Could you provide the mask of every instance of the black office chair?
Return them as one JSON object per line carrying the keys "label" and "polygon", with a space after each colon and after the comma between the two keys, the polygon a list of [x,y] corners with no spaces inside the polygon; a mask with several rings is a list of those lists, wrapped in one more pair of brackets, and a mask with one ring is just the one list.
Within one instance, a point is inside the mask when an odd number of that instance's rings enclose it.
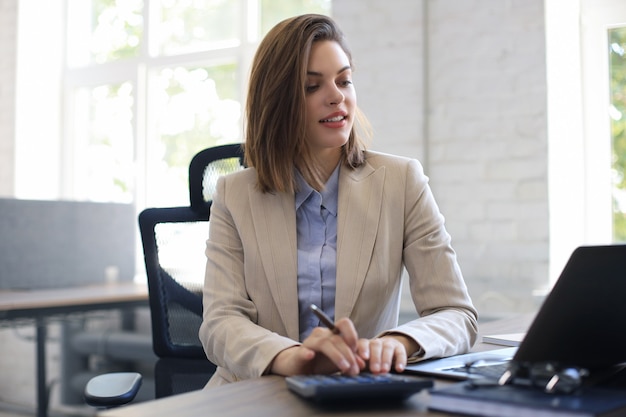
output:
{"label": "black office chair", "polygon": [[244,161],[243,144],[229,144],[208,148],[197,153],[192,159],[189,168],[189,183],[190,205],[193,210],[208,216],[213,195],[218,177],[245,168]]}
{"label": "black office chair", "polygon": [[[189,185],[190,207],[147,208],[141,212],[138,219],[148,281],[149,301],[151,316],[153,349],[158,358],[155,368],[155,397],[159,398],[202,388],[215,371],[215,365],[207,360],[197,333],[202,320],[202,289],[205,263],[204,252],[205,241],[208,237],[208,223],[212,197],[217,177],[244,168],[242,144],[233,144],[208,148],[195,155],[189,166]],[[96,377],[89,382],[85,391],[85,398],[88,404],[98,407],[110,407],[127,403],[134,398],[141,382],[141,377],[134,373],[119,374],[120,384],[116,384],[111,374]],[[101,382],[107,377],[106,383]]]}

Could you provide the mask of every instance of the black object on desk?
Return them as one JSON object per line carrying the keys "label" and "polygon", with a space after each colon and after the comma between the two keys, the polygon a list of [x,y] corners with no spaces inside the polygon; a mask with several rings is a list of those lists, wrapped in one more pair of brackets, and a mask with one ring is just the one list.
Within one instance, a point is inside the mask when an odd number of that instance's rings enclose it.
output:
{"label": "black object on desk", "polygon": [[336,374],[330,375],[299,375],[286,378],[287,387],[293,392],[301,397],[321,403],[326,402],[359,400],[360,401],[397,401],[405,399],[421,390],[433,387],[433,380],[428,378],[402,375],[398,374],[377,374],[362,373],[355,376],[349,376]]}
{"label": "black object on desk", "polygon": [[476,387],[470,382],[462,382],[430,391],[429,409],[440,411],[490,417],[503,417],[510,416],[521,417],[528,416],[533,417],[546,415],[564,417],[597,417],[620,416],[626,415],[626,394],[623,390],[594,387],[584,387],[575,393],[561,395],[549,394],[535,388],[513,385]]}

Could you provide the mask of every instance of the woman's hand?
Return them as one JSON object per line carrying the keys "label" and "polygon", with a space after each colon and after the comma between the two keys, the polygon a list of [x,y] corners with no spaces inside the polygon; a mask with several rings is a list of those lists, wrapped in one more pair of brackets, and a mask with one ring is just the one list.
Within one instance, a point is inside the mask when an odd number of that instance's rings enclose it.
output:
{"label": "woman's hand", "polygon": [[367,362],[368,371],[375,374],[382,373],[389,373],[392,369],[397,372],[403,372],[406,366],[407,360],[407,352],[414,352],[418,350],[418,346],[416,342],[409,338],[401,334],[391,334],[380,338],[359,340],[357,352],[360,357]]}
{"label": "woman's hand", "polygon": [[298,374],[330,374],[338,371],[347,375],[356,375],[365,368],[365,361],[357,352],[359,345],[364,343],[358,339],[358,335],[351,320],[343,318],[334,323],[339,333],[333,333],[330,329],[319,327],[315,328],[309,336],[303,341],[302,345],[291,347],[280,352],[274,359],[271,366],[271,373],[287,376]]}
{"label": "woman's hand", "polygon": [[348,375],[356,375],[366,369],[372,373],[389,373],[392,369],[397,372],[404,371],[407,361],[407,352],[413,353],[419,349],[418,344],[412,339],[401,334],[390,334],[376,339],[359,339],[353,324],[349,319],[343,318],[334,323],[339,333],[333,333],[330,329],[319,327],[315,328],[307,339],[300,345],[283,350],[275,357],[270,369],[271,373],[286,376],[300,374],[329,374],[337,372]]}

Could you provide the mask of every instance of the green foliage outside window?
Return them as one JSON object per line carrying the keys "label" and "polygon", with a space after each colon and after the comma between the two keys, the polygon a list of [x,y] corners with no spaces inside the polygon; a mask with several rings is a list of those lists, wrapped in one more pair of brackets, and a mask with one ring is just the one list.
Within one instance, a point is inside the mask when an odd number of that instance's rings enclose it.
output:
{"label": "green foliage outside window", "polygon": [[91,53],[96,63],[101,63],[136,57],[139,53],[144,34],[143,5],[142,0],[97,0],[92,3],[92,24],[93,32],[92,36]]}
{"label": "green foliage outside window", "polygon": [[626,242],[626,236],[626,27],[609,30],[610,64],[610,85],[611,103],[610,112],[611,132],[613,143],[613,156],[612,167],[614,172],[613,225],[613,241],[618,242]]}

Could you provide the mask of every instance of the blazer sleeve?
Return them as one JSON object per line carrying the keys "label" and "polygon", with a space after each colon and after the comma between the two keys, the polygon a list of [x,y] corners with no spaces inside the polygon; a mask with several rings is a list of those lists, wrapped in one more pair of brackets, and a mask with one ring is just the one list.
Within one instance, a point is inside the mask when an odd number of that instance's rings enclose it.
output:
{"label": "blazer sleeve", "polygon": [[218,180],[212,203],[209,227],[209,238],[206,245],[207,262],[203,292],[203,321],[198,334],[208,358],[219,367],[214,378],[223,380],[216,382],[212,380],[210,383],[230,382],[261,376],[267,369],[278,352],[299,343],[257,324],[258,309],[272,303],[271,296],[267,294],[268,299],[251,301],[247,290],[246,279],[260,279],[261,277],[245,277],[243,236],[247,239],[255,239],[253,230],[244,230],[251,227],[241,219],[250,219],[248,204],[244,203],[247,193],[246,186],[239,183],[235,185],[229,183],[233,178],[223,177]]}
{"label": "blazer sleeve", "polygon": [[411,337],[420,345],[421,351],[410,360],[414,361],[427,358],[448,356],[468,351],[477,339],[477,312],[473,305],[454,251],[451,244],[451,238],[446,230],[443,217],[436,202],[420,163],[416,160],[410,160],[406,167],[406,175],[404,181],[404,223],[403,262],[408,273],[411,295],[417,311],[419,318],[384,333],[399,332]]}

